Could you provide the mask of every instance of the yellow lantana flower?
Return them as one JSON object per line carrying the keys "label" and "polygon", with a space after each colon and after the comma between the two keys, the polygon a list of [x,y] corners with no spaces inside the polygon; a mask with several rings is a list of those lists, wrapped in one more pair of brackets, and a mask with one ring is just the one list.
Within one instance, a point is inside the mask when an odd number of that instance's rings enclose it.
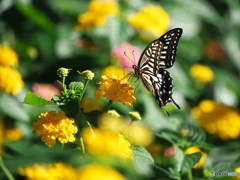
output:
{"label": "yellow lantana flower", "polygon": [[197,80],[201,82],[208,82],[212,81],[214,77],[214,73],[212,71],[209,67],[198,64],[196,64],[192,66],[190,70],[191,75]]}
{"label": "yellow lantana flower", "polygon": [[100,91],[97,91],[94,96],[98,99],[102,97],[105,97],[113,101],[119,101],[123,103],[124,105],[128,106],[133,107],[132,102],[136,102],[136,98],[134,96],[134,89],[131,87],[126,83],[124,83],[124,81],[116,77],[118,76],[114,75],[110,76],[112,77],[108,77],[104,75],[102,77],[102,81],[99,82],[100,88],[99,86]]}
{"label": "yellow lantana flower", "polygon": [[111,66],[108,66],[102,70],[102,75],[108,76],[109,77],[113,75],[115,75],[119,78],[122,79],[124,77],[124,73],[122,69],[118,67],[110,65]]}
{"label": "yellow lantana flower", "polygon": [[42,113],[39,115],[39,119],[35,122],[33,123],[33,127],[37,129],[32,132],[38,136],[42,136],[41,140],[47,145],[51,147],[55,144],[57,139],[58,139],[60,143],[74,142],[75,140],[74,134],[76,134],[78,130],[76,125],[74,123],[74,119],[66,117],[64,112],[62,111],[57,112],[55,111],[49,111],[51,112]]}
{"label": "yellow lantana flower", "polygon": [[85,30],[85,29],[99,26],[103,26],[107,23],[106,22],[107,17],[114,16],[116,16],[117,15],[119,10],[118,7],[118,3],[113,0],[92,0],[89,4],[87,12],[78,16],[78,23],[80,23],[76,26],[75,27],[76,29]]}
{"label": "yellow lantana flower", "polygon": [[34,164],[30,166],[18,168],[18,173],[22,176],[26,177],[26,180],[61,180],[59,179],[66,180],[78,180],[78,177],[77,170],[72,167],[69,165],[59,162],[55,163],[47,164]]}
{"label": "yellow lantana flower", "polygon": [[235,177],[233,178],[240,179],[240,167],[236,168],[235,167],[235,172],[239,174],[237,176],[233,176]]}
{"label": "yellow lantana flower", "polygon": [[222,104],[217,103],[211,100],[202,100],[197,107],[192,108],[191,113],[193,117],[197,120],[202,128],[209,133],[218,135],[222,140],[237,139],[240,135],[240,116],[238,112],[234,109],[226,106]]}
{"label": "yellow lantana flower", "polygon": [[96,164],[92,164],[79,168],[78,172],[79,176],[79,180],[104,180],[126,180],[124,176],[116,170],[110,167],[100,165]]}
{"label": "yellow lantana flower", "polygon": [[16,52],[10,48],[9,47],[5,47],[1,45],[0,46],[0,65],[7,66],[16,66],[18,63],[18,56]]}
{"label": "yellow lantana flower", "polygon": [[112,131],[116,133],[120,133],[124,135],[130,142],[137,145],[146,147],[147,146],[152,142],[153,136],[152,132],[151,131],[147,125],[140,122],[137,122],[131,123],[124,119],[120,117],[115,117],[107,113],[107,114],[102,115],[98,123],[100,128]]}
{"label": "yellow lantana flower", "polygon": [[94,133],[93,135],[92,132],[89,128],[84,128],[82,131],[82,135],[84,142],[86,146],[86,150],[90,153],[96,155],[105,155],[116,156],[125,159],[133,160],[132,152],[133,152],[130,148],[131,144],[125,139],[123,135],[116,133],[115,132],[103,129],[99,129],[95,128],[93,129]]}
{"label": "yellow lantana flower", "polygon": [[0,91],[8,93],[13,95],[17,95],[21,91],[24,84],[24,83],[20,74],[14,69],[6,66],[1,66],[0,64]]}
{"label": "yellow lantana flower", "polygon": [[170,18],[167,12],[160,6],[156,6],[149,4],[148,5],[144,7],[138,12],[134,14],[130,15],[128,20],[131,25],[136,28],[142,32],[150,32],[154,37],[158,37],[166,32],[169,26],[170,22]]}
{"label": "yellow lantana flower", "polygon": [[23,134],[20,129],[17,128],[13,126],[11,127],[9,127],[5,128],[4,133],[4,137],[6,140],[15,141],[16,141],[22,138],[23,136]]}
{"label": "yellow lantana flower", "polygon": [[199,147],[193,146],[195,147],[191,147],[186,150],[186,154],[192,154],[200,152],[202,155],[198,163],[195,164],[194,167],[196,169],[203,167],[203,166],[205,162],[205,160],[208,155],[202,151],[201,150]]}
{"label": "yellow lantana flower", "polygon": [[55,162],[57,163],[45,164],[35,164],[25,167],[19,167],[18,169],[18,173],[22,176],[26,177],[26,180],[100,180],[98,179],[110,180],[114,179],[115,180],[125,180],[124,176],[116,170],[110,167],[100,165],[96,164],[90,164],[82,167],[76,168],[76,169],[71,166],[61,162]]}

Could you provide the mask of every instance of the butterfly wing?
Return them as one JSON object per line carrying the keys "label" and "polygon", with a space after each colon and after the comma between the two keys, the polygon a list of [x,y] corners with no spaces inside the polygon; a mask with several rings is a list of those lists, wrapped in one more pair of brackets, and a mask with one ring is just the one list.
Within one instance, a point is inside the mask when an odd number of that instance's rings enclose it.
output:
{"label": "butterfly wing", "polygon": [[177,48],[178,43],[180,38],[182,34],[182,30],[181,28],[177,28],[169,31],[159,38],[158,41],[161,41],[159,42],[163,43],[163,47],[161,50],[160,61],[160,65],[159,63],[160,68],[168,68],[172,67],[174,63],[176,58]]}
{"label": "butterfly wing", "polygon": [[173,90],[172,79],[168,71],[164,70],[164,68],[168,68],[172,67],[175,61],[177,50],[177,46],[180,38],[182,34],[182,28],[177,28],[169,31],[163,35],[158,39],[151,42],[145,49],[142,54],[138,63],[138,66],[134,66],[136,77],[140,79],[148,91],[153,92],[156,97],[158,103],[160,107],[164,107],[166,104],[171,102],[175,104],[178,109],[180,109],[179,105],[173,100],[172,95],[172,88]]}
{"label": "butterfly wing", "polygon": [[180,109],[180,106],[173,100],[172,95],[172,91],[173,87],[172,83],[172,79],[168,71],[161,69],[158,75],[156,76],[150,76],[151,83],[153,87],[153,92],[155,96],[160,107],[164,107],[166,104],[171,102],[175,104],[178,109]]}
{"label": "butterfly wing", "polygon": [[144,70],[151,69],[148,71],[152,74],[156,75],[158,72],[160,68],[168,68],[172,67],[175,61],[177,50],[177,46],[180,38],[182,34],[182,29],[180,28],[176,28],[169,31],[163,35],[158,39],[151,42],[145,49],[142,54],[138,63],[139,70],[146,71]]}

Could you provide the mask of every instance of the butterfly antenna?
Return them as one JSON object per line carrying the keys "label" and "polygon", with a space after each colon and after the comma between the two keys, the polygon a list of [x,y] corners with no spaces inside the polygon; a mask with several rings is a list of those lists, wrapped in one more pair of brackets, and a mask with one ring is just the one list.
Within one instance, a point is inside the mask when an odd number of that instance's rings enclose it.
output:
{"label": "butterfly antenna", "polygon": [[132,52],[132,57],[133,55],[134,62],[133,62],[135,66],[135,61],[134,50]]}
{"label": "butterfly antenna", "polygon": [[133,62],[131,58],[128,58],[130,57],[126,54],[126,50],[124,53],[124,55],[134,64],[136,63],[134,62]]}

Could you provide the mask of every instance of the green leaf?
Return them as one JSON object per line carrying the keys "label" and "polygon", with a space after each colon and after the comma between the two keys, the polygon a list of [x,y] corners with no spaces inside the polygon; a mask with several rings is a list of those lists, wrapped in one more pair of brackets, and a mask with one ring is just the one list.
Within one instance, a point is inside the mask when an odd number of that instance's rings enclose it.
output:
{"label": "green leaf", "polygon": [[67,116],[67,117],[77,119],[78,116],[80,112],[79,103],[80,102],[76,99],[69,99],[70,101],[65,102],[65,104],[64,105],[60,105],[59,108],[65,112]]}
{"label": "green leaf", "polygon": [[24,105],[20,103],[19,99],[16,99],[15,97],[5,93],[4,95],[3,93],[1,97],[0,95],[0,105],[1,113],[5,113],[3,114],[7,115],[13,119],[20,121],[24,121],[25,122],[30,119],[30,116],[23,107]]}
{"label": "green leaf", "polygon": [[132,148],[134,152],[133,154],[135,158],[136,162],[142,162],[147,163],[154,164],[154,161],[150,153],[144,148],[140,146],[133,146]]}
{"label": "green leaf", "polygon": [[202,155],[201,153],[195,153],[193,154],[189,154],[185,155],[182,165],[181,170],[182,174],[184,174],[190,169],[197,163],[198,163],[198,162]]}
{"label": "green leaf", "polygon": [[73,90],[78,94],[83,90],[83,86],[84,86],[82,82],[71,82],[69,85],[69,89],[72,90]]}
{"label": "green leaf", "polygon": [[176,168],[179,173],[181,170],[184,159],[184,154],[181,149],[177,146],[176,145],[174,146],[175,152],[175,157],[174,157],[176,161]]}
{"label": "green leaf", "polygon": [[47,31],[51,33],[54,33],[54,25],[45,14],[41,12],[35,8],[33,6],[30,2],[32,1],[15,0],[14,3],[16,7],[19,11],[30,19],[36,24]]}
{"label": "green leaf", "polygon": [[157,137],[164,139],[173,144],[176,144],[174,143],[179,142],[180,138],[178,134],[176,134],[176,132],[169,130],[163,130],[157,133],[156,134]]}
{"label": "green leaf", "polygon": [[188,136],[188,140],[194,142],[198,142],[203,141],[203,143],[206,139],[206,134],[203,130],[196,126],[192,125],[183,125],[182,128],[182,130],[186,128],[189,132]]}
{"label": "green leaf", "polygon": [[152,170],[152,166],[154,165],[154,161],[152,157],[148,151],[144,148],[140,146],[133,146],[132,148],[134,152],[133,154],[135,159],[135,166],[138,171],[142,174],[144,175],[148,175],[152,173],[153,173]]}
{"label": "green leaf", "polygon": [[25,97],[23,102],[24,104],[35,105],[56,105],[56,103],[50,101],[43,98],[39,96],[35,93],[31,92],[28,92]]}

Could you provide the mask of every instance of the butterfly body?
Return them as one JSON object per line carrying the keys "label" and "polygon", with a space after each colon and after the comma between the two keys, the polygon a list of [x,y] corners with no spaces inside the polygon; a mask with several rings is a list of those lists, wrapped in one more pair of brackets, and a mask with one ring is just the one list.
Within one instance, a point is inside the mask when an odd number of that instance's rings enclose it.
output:
{"label": "butterfly body", "polygon": [[179,105],[173,100],[172,95],[172,91],[173,87],[172,83],[172,79],[168,71],[165,70],[165,68],[169,68],[173,66],[176,57],[177,47],[178,42],[182,34],[182,28],[177,28],[169,31],[163,35],[158,39],[151,42],[145,49],[141,55],[137,66],[135,65],[132,66],[134,70],[134,74],[137,79],[139,79],[146,88],[146,89],[154,94],[160,107],[164,107],[166,104],[171,102],[175,104],[178,109],[180,109]]}

